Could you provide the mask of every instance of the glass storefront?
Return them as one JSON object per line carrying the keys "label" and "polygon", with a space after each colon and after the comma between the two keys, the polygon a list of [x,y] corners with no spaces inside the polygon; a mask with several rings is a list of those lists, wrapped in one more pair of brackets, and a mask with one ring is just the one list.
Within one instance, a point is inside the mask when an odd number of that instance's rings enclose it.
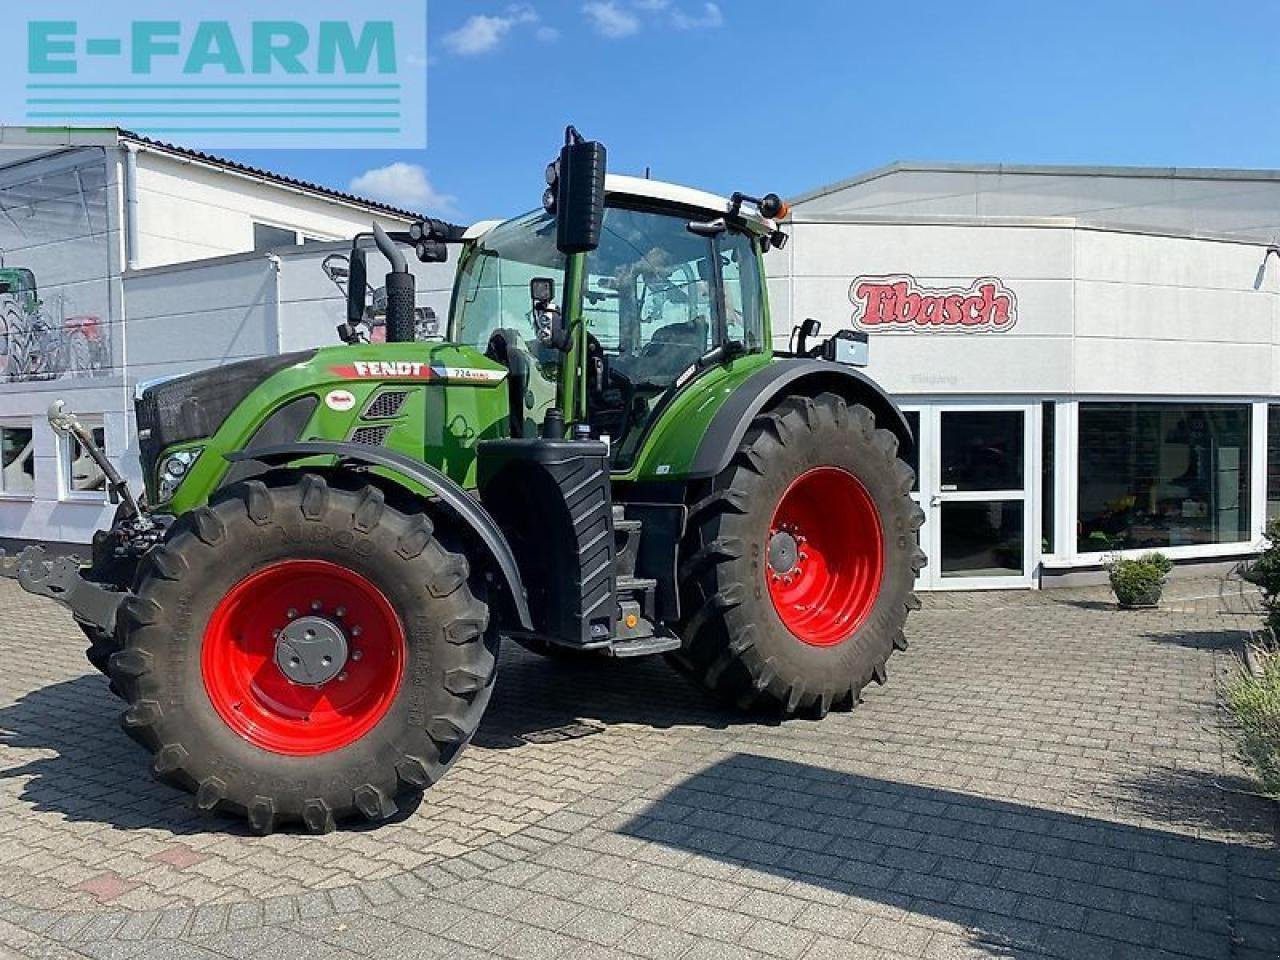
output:
{"label": "glass storefront", "polygon": [[1250,449],[1251,407],[1247,404],[1154,403],[1081,403],[1079,407],[1077,551],[1084,553],[1235,543],[1250,540]]}

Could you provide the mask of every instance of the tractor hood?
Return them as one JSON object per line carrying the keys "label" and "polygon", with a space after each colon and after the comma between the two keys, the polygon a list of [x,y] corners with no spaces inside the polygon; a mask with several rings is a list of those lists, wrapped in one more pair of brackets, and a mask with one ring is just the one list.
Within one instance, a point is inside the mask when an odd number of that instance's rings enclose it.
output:
{"label": "tractor hood", "polygon": [[[406,342],[334,346],[231,364],[155,384],[144,389],[136,405],[143,465],[151,502],[180,512],[206,501],[220,487],[247,476],[248,464],[230,468],[226,456],[250,450],[300,441],[326,441],[383,447],[441,468],[459,484],[474,485],[474,443],[504,434],[508,420],[507,370],[472,347],[434,342]],[[190,469],[171,497],[159,495],[159,474],[179,449],[188,452],[183,467]]]}
{"label": "tractor hood", "polygon": [[315,356],[317,351],[311,350],[248,360],[211,368],[160,382],[143,390],[135,403],[141,457],[145,475],[149,475],[158,455],[168,447],[213,435],[233,410],[262,382],[282,369],[306,362]]}

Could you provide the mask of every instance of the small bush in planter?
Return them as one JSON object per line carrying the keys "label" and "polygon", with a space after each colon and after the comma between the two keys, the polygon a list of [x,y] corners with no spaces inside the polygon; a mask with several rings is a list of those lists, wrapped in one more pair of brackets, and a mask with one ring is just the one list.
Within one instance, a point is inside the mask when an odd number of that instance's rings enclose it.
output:
{"label": "small bush in planter", "polygon": [[1152,552],[1136,558],[1116,558],[1110,566],[1110,585],[1119,604],[1124,607],[1150,607],[1158,604],[1166,577],[1172,567],[1171,561],[1159,552]]}

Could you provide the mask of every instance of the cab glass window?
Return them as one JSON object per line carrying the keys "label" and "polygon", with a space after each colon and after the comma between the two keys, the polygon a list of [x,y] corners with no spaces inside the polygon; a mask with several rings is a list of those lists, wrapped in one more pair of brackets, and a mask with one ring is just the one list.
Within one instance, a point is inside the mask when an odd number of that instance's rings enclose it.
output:
{"label": "cab glass window", "polygon": [[717,241],[717,250],[721,263],[725,302],[726,340],[742,342],[749,353],[755,351],[763,346],[763,310],[762,277],[754,245],[749,237],[740,233],[725,233]]}
{"label": "cab glass window", "polygon": [[529,282],[537,277],[554,280],[557,301],[562,293],[566,257],[556,248],[554,219],[542,211],[536,211],[494,228],[477,245],[461,266],[453,306],[453,340],[484,350],[493,334],[500,329],[518,332],[520,340],[535,344],[536,336]]}
{"label": "cab glass window", "polygon": [[711,238],[689,230],[690,217],[613,206],[606,210],[600,246],[588,255],[584,310],[589,332],[588,401],[592,431],[611,440],[614,469],[629,468],[649,426],[672,395],[695,371],[697,362],[723,339],[739,340],[752,350],[761,348],[763,328],[759,270],[750,238],[730,231]]}

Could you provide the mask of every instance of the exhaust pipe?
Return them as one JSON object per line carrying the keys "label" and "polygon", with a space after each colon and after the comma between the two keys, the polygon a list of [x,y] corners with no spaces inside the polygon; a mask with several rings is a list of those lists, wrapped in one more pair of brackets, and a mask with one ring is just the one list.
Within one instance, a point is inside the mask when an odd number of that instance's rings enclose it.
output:
{"label": "exhaust pipe", "polygon": [[379,224],[373,223],[375,243],[391,265],[391,272],[386,275],[385,286],[387,300],[386,315],[386,339],[388,343],[399,342],[413,342],[416,338],[416,278],[409,270],[407,259],[394,241]]}

